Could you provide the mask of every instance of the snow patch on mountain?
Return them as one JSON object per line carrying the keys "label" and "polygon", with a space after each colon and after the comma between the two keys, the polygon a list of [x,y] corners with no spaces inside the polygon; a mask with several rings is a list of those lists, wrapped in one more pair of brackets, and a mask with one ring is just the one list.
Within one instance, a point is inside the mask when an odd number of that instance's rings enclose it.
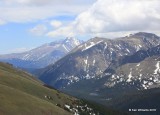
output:
{"label": "snow patch on mountain", "polygon": [[23,56],[22,59],[23,60],[29,60],[27,59],[31,56],[28,54],[27,54]]}
{"label": "snow patch on mountain", "polygon": [[136,65],[136,66],[140,66],[140,63]]}
{"label": "snow patch on mountain", "polygon": [[156,74],[160,73],[160,61],[158,61],[156,65],[156,70],[155,68],[154,74]]}
{"label": "snow patch on mountain", "polygon": [[70,50],[66,48],[66,46],[64,44],[62,45],[67,52],[71,51]]}
{"label": "snow patch on mountain", "polygon": [[95,58],[93,61],[93,67],[95,64]]}
{"label": "snow patch on mountain", "polygon": [[90,46],[89,44],[87,47],[85,43],[85,48],[81,50],[83,51],[82,52],[89,49],[94,46],[104,41],[102,40],[96,43],[92,42],[90,42]]}
{"label": "snow patch on mountain", "polygon": [[130,72],[128,76],[128,78],[126,82],[131,82],[132,80],[131,81],[132,76],[132,72]]}

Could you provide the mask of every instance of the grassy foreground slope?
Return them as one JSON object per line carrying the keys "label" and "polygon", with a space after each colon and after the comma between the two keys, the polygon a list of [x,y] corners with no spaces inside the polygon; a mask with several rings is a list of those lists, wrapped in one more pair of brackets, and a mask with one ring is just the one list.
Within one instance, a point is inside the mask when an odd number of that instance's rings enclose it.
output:
{"label": "grassy foreground slope", "polygon": [[[71,104],[73,103],[75,99],[69,96],[63,94],[55,90],[44,87],[42,83],[36,80],[30,75],[22,71],[16,69],[11,66],[11,65],[3,63],[0,63],[0,115],[53,115],[51,114],[58,115],[68,115],[72,114],[63,109],[66,103],[67,104]],[[46,96],[50,98],[50,99],[44,97]],[[57,103],[60,106],[56,106]]]}
{"label": "grassy foreground slope", "polygon": [[110,109],[100,105],[98,105],[95,103],[93,104],[87,101],[78,99],[65,94],[58,91],[45,85],[41,82],[36,79],[31,75],[25,72],[12,67],[12,65],[0,62],[0,115],[69,115],[73,114],[82,115],[91,115],[89,114],[96,115],[126,115],[126,113],[124,113]]}

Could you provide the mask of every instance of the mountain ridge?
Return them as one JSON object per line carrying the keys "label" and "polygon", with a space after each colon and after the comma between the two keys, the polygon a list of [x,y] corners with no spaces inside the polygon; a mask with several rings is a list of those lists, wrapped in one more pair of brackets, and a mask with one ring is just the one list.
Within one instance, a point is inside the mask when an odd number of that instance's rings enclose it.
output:
{"label": "mountain ridge", "polygon": [[[55,64],[49,66],[41,70],[41,74],[39,78],[43,81],[49,84],[58,88],[63,84],[64,84],[64,88],[68,83],[68,85],[74,82],[77,82],[82,79],[89,79],[93,78],[98,75],[103,73],[104,72],[106,68],[108,68],[111,62],[121,56],[131,55],[135,53],[140,50],[146,50],[152,47],[154,47],[160,44],[160,38],[157,36],[153,34],[148,33],[144,33],[140,32],[142,33],[137,33],[123,38],[111,39],[98,38],[94,38],[82,44],[77,47],[69,54],[55,63]],[[139,36],[136,39],[135,36]]]}
{"label": "mountain ridge", "polygon": [[[159,108],[159,104],[158,104],[160,100],[156,99],[160,95],[159,91],[160,87],[160,45],[158,45],[147,50],[143,50],[139,51],[134,54],[129,56],[125,56],[120,59],[120,61],[122,61],[123,63],[119,62],[117,65],[116,62],[112,62],[113,64],[112,66],[106,69],[103,74],[99,75],[104,77],[93,78],[93,79],[82,80],[78,82],[76,82],[60,89],[62,91],[75,96],[100,103],[106,106],[110,106],[116,109],[127,111],[131,108],[140,109],[138,108],[144,109],[153,108],[157,111],[151,112],[134,112],[138,115],[149,115],[151,114],[156,115],[160,112]],[[125,57],[132,59],[131,62],[127,60],[126,59],[125,61]],[[146,55],[142,56],[137,55],[142,53]],[[132,57],[136,57],[137,58],[132,58]],[[124,62],[122,60],[123,60],[123,58],[125,62]]]}
{"label": "mountain ridge", "polygon": [[77,39],[72,37],[67,37],[66,39],[53,42],[42,45],[29,51],[28,51],[21,53],[8,54],[4,55],[0,55],[0,59],[1,61],[8,62],[18,67],[23,68],[42,68],[50,64],[52,64],[59,59],[64,56],[68,53],[74,48],[82,43],[83,41]]}

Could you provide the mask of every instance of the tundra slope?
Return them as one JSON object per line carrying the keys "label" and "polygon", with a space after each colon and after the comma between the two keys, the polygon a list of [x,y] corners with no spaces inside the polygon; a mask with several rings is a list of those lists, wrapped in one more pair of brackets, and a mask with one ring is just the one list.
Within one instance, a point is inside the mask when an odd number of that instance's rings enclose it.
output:
{"label": "tundra slope", "polygon": [[34,78],[34,77],[27,73],[23,71],[19,70],[8,64],[0,62],[0,99],[1,97],[0,104],[0,114],[3,115],[74,115],[82,115],[80,114],[87,115],[91,114],[108,115],[115,115],[119,114],[121,115],[125,115],[125,113],[117,112],[110,109],[107,109],[102,106],[78,99],[60,92]]}

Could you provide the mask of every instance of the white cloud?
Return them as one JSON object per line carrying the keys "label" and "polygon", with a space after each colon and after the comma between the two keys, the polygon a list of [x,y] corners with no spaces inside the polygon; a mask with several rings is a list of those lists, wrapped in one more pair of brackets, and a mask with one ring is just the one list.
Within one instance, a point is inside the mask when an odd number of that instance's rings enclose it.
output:
{"label": "white cloud", "polygon": [[6,51],[4,51],[6,52],[2,54],[6,54],[7,51],[7,54],[14,53],[20,53],[31,50],[32,49],[34,48],[26,48],[23,47],[19,48],[11,49]]}
{"label": "white cloud", "polygon": [[52,20],[50,23],[50,25],[54,27],[55,28],[57,28],[61,26],[62,24],[62,22],[57,20]]}
{"label": "white cloud", "polygon": [[54,30],[48,34],[50,37],[54,37],[56,35],[60,35],[60,33],[63,29],[63,33],[67,33],[68,32],[74,34],[101,34],[117,32],[138,31],[144,31],[155,30],[155,31],[160,29],[160,1],[158,0],[97,0],[88,10],[78,15],[76,19],[66,27],[63,27],[56,30]]}
{"label": "white cloud", "polygon": [[0,20],[4,20],[6,22],[15,22],[17,23],[28,22],[46,19],[58,16],[65,15],[76,15],[83,11],[87,9],[90,4],[91,3],[96,0],[88,0],[91,2],[84,2],[86,1],[81,2],[81,0],[43,0],[0,0],[0,12],[1,12],[0,16]]}
{"label": "white cloud", "polygon": [[[107,1],[103,0],[98,0],[89,10],[79,15],[76,20],[76,26],[80,32],[88,32],[93,33],[104,32],[123,31],[128,31],[140,29],[144,29],[148,28],[153,27],[152,24],[153,23],[159,24],[160,20],[160,16],[159,14],[160,10],[159,5],[160,5],[160,1],[156,0],[148,1],[150,0],[140,0],[142,1],[136,0],[120,0],[122,1],[116,0]],[[87,25],[84,23],[89,22]],[[84,22],[84,19],[88,19],[86,20]]]}
{"label": "white cloud", "polygon": [[44,25],[38,25],[33,28],[28,31],[30,32],[34,35],[40,36],[46,33],[47,29],[48,28]]}
{"label": "white cloud", "polygon": [[58,36],[66,36],[64,37],[68,36],[72,36],[76,35],[74,34],[72,26],[66,26],[68,27],[63,27],[55,30],[47,33],[47,36],[53,37]]}
{"label": "white cloud", "polygon": [[47,18],[48,17],[51,15],[57,15],[51,12],[53,11],[48,11],[48,9],[38,8],[34,7],[28,8],[30,7],[15,7],[9,8],[11,7],[4,7],[6,8],[1,7],[0,10],[1,14],[0,15],[0,19],[5,20],[7,22],[12,22],[21,23],[33,21]]}
{"label": "white cloud", "polygon": [[74,5],[72,4],[77,5],[83,5],[92,3],[97,0],[89,0],[85,1],[77,0],[1,0],[2,3],[9,5],[26,5],[37,6],[52,5],[61,5],[59,4],[63,5],[61,4],[65,5],[63,4],[68,5]]}
{"label": "white cloud", "polygon": [[0,19],[0,25],[3,25],[7,23],[3,20],[1,19]]}
{"label": "white cloud", "polygon": [[53,2],[53,0],[2,0],[5,4],[10,5],[14,4],[15,6],[16,4],[23,5],[44,5],[49,4]]}

